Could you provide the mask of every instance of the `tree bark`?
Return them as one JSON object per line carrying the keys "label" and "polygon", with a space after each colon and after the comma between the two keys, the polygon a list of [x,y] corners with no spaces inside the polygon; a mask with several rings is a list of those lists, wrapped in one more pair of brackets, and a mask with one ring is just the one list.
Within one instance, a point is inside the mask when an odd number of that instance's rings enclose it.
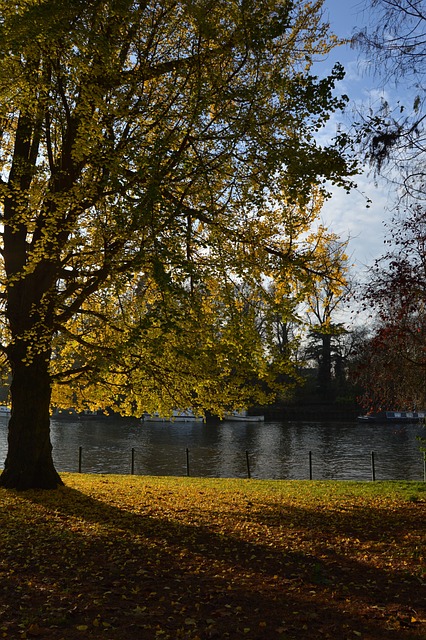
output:
{"label": "tree bark", "polygon": [[322,334],[321,337],[322,342],[321,347],[321,354],[318,375],[318,381],[320,390],[323,395],[327,396],[330,390],[331,382],[331,335],[327,334]]}
{"label": "tree bark", "polygon": [[49,364],[45,353],[36,355],[30,363],[22,362],[22,358],[17,357],[16,361],[11,355],[13,374],[11,388],[12,411],[9,423],[8,452],[3,472],[0,478],[0,486],[22,490],[33,488],[52,489],[56,488],[63,483],[54,466],[52,455],[52,447],[50,439],[50,408],[51,388],[49,372]]}

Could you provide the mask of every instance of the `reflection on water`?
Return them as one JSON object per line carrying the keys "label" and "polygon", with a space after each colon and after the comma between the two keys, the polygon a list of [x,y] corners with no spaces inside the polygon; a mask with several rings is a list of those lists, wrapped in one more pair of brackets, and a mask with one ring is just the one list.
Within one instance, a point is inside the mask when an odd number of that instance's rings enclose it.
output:
{"label": "reflection on water", "polygon": [[[55,464],[59,471],[78,471],[79,446],[82,446],[82,471],[98,473],[131,473],[131,452],[134,448],[135,473],[150,475],[187,475],[186,449],[189,449],[190,473],[194,476],[221,477],[247,477],[246,450],[249,454],[251,477],[256,478],[309,479],[309,452],[312,452],[313,479],[371,480],[371,452],[375,451],[375,472],[377,480],[398,479],[423,480],[423,459],[416,436],[425,434],[424,426],[416,424],[368,424],[349,422],[291,422],[239,423],[225,422],[218,424],[142,424],[133,420],[51,420]],[[0,459],[5,460],[7,446],[7,419],[1,417],[0,422]]]}

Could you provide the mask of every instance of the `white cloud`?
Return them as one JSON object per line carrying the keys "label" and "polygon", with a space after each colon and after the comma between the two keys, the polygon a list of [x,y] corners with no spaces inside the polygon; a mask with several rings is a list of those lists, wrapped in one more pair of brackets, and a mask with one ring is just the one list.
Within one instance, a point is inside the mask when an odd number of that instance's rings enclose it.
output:
{"label": "white cloud", "polygon": [[[325,204],[322,211],[322,222],[329,230],[339,235],[342,240],[349,239],[348,251],[354,271],[359,275],[372,265],[375,259],[385,253],[386,248],[384,244],[386,233],[384,222],[391,220],[394,198],[387,185],[383,183],[377,187],[373,178],[365,173],[355,178],[358,188],[353,190],[348,194],[342,189],[337,187],[331,187],[332,197]],[[367,200],[371,200],[370,205]]]}

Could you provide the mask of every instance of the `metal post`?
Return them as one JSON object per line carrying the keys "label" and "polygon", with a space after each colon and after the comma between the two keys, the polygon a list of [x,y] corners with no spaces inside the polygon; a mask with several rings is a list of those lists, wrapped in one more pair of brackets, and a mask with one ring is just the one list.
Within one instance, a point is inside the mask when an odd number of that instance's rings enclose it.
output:
{"label": "metal post", "polygon": [[247,471],[247,475],[250,480],[251,477],[250,464],[249,457],[249,453],[246,449],[246,457]]}
{"label": "metal post", "polygon": [[134,475],[134,470],[135,454],[135,450],[133,447],[131,450],[131,475]]}
{"label": "metal post", "polygon": [[424,482],[426,482],[426,452],[425,450],[423,458],[424,474]]}
{"label": "metal post", "polygon": [[186,457],[187,473],[188,478],[190,475],[189,455],[189,450],[190,449],[186,448]]}
{"label": "metal post", "polygon": [[78,468],[78,472],[81,473],[82,471],[82,446],[79,446],[79,455]]}
{"label": "metal post", "polygon": [[376,477],[375,476],[375,458],[374,451],[372,451],[371,454],[371,467],[372,477],[372,481],[375,481]]}
{"label": "metal post", "polygon": [[312,453],[313,452],[309,451],[309,479],[311,480],[313,479],[312,464]]}

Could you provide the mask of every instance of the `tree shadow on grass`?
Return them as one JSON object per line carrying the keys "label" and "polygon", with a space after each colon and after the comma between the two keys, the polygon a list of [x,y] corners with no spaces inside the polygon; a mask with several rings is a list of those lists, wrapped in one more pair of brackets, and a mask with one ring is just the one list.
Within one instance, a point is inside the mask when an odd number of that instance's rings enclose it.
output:
{"label": "tree shadow on grass", "polygon": [[[426,617],[423,607],[422,586],[418,579],[402,568],[374,567],[368,557],[363,559],[351,552],[351,536],[361,534],[364,542],[379,536],[375,528],[369,533],[357,524],[382,521],[382,534],[403,535],[402,523],[397,513],[366,509],[355,524],[353,512],[319,513],[307,509],[272,505],[235,514],[236,528],[212,526],[207,517],[191,524],[191,517],[176,519],[176,513],[165,512],[135,513],[66,487],[54,492],[27,492],[9,499],[14,508],[2,514],[1,568],[4,609],[0,614],[1,625],[12,632],[25,631],[29,637],[43,631],[54,640],[75,638],[79,631],[87,638],[180,638],[280,638],[297,640],[308,637],[362,638],[374,640],[421,638],[420,620]],[[254,539],[244,535],[244,530],[260,524],[265,536]],[[344,549],[335,543],[337,537],[349,539]],[[192,505],[182,504],[182,512],[191,511]]]}

